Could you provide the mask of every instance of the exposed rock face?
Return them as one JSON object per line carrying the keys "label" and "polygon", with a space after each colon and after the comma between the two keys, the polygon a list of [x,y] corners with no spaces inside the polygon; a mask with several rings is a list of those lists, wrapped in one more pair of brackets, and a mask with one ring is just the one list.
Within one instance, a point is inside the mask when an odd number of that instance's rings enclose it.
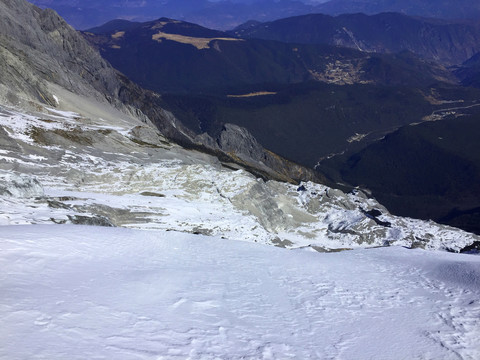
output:
{"label": "exposed rock face", "polygon": [[147,122],[151,120],[167,136],[174,139],[183,140],[189,139],[189,132],[168,113],[158,106],[159,99],[155,94],[145,91],[134,84],[114,69],[77,32],[51,9],[42,10],[23,0],[11,0],[0,3],[0,57],[4,60],[0,62],[0,98],[13,105],[18,105],[20,101],[24,105],[33,100],[54,107],[58,105],[52,89],[52,83],[75,94],[94,99],[99,102],[108,103],[134,118]]}
{"label": "exposed rock face", "polygon": [[261,159],[265,157],[265,151],[252,135],[248,131],[248,130],[237,125],[231,124],[225,124],[217,140],[220,148],[225,151],[235,153],[239,156],[251,159]]}
{"label": "exposed rock face", "polygon": [[303,180],[310,181],[325,182],[326,180],[318,173],[312,170],[287,160],[263,148],[254,137],[246,128],[233,124],[226,123],[223,127],[219,135],[217,136],[216,143],[219,148],[234,158],[265,173],[264,178],[271,178],[284,181],[295,182]]}
{"label": "exposed rock face", "polygon": [[52,82],[81,95],[94,96],[100,99],[106,94],[112,96],[117,92],[120,86],[114,70],[66,23],[52,10],[41,10],[23,0],[9,0],[0,3],[0,39],[2,46],[2,57],[8,60],[2,64],[2,75],[1,82],[12,90],[29,95],[38,100],[54,106],[55,102],[52,95],[48,93],[47,82]]}

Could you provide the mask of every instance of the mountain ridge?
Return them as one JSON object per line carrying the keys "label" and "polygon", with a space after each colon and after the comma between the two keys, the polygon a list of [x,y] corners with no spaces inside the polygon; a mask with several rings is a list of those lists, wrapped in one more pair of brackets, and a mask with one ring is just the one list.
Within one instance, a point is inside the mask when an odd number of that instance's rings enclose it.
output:
{"label": "mountain ridge", "polygon": [[385,12],[399,12],[407,15],[437,18],[462,19],[478,19],[480,15],[480,6],[468,0],[459,0],[453,4],[447,1],[437,1],[433,3],[429,0],[374,0],[332,0],[325,3],[317,4],[304,1],[276,0],[268,0],[244,2],[193,0],[172,0],[157,2],[150,0],[145,0],[141,2],[122,2],[119,7],[119,0],[106,0],[101,3],[91,0],[85,0],[80,3],[60,0],[32,0],[37,6],[54,8],[70,23],[76,28],[82,30],[98,26],[110,20],[117,18],[142,22],[149,21],[162,16],[197,23],[207,27],[223,30],[228,30],[248,21],[253,20],[264,22],[294,16],[315,13],[322,13],[332,15],[338,15],[344,13],[365,13],[370,15]]}
{"label": "mountain ridge", "polygon": [[377,15],[354,14],[345,14],[334,16],[319,14],[303,15],[249,26],[235,30],[231,33],[242,38],[256,38],[295,43],[318,44],[327,44],[347,47],[369,52],[392,53],[408,50],[425,59],[438,62],[446,66],[457,65],[462,63],[480,51],[480,21],[463,21],[443,20],[413,17],[397,13],[382,13]]}
{"label": "mountain ridge", "polygon": [[376,83],[394,85],[409,85],[424,86],[438,81],[455,82],[454,76],[442,66],[410,56],[407,52],[389,55],[369,53],[328,44],[289,44],[277,41],[235,38],[229,33],[207,29],[194,24],[168,19],[160,19],[155,21],[143,23],[127,30],[124,23],[116,27],[110,23],[103,27],[96,28],[94,33],[84,32],[85,38],[97,47],[104,57],[110,61],[114,66],[142,86],[161,93],[180,93],[218,91],[227,91],[226,86],[233,90],[239,86],[266,83],[298,83],[310,80],[331,83]]}
{"label": "mountain ridge", "polygon": [[480,16],[480,4],[467,0],[459,0],[454,2],[437,0],[432,1],[430,0],[331,0],[315,7],[317,11],[335,15],[343,13],[356,13],[360,12],[368,14],[374,14],[384,12],[400,12],[409,15],[438,18],[457,19],[478,19]]}

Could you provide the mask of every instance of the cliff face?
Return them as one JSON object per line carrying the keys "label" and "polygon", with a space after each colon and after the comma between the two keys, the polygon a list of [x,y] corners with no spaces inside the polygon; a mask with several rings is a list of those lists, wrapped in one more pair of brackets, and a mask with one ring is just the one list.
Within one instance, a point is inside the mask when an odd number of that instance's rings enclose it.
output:
{"label": "cliff face", "polygon": [[8,0],[0,3],[0,42],[2,46],[2,56],[8,60],[1,64],[2,72],[1,83],[15,91],[44,102],[54,105],[54,101],[48,91],[46,82],[54,83],[80,95],[91,96],[101,99],[108,95],[111,101],[120,86],[115,70],[94,50],[65,22],[52,10],[42,10],[24,1],[16,0]]}

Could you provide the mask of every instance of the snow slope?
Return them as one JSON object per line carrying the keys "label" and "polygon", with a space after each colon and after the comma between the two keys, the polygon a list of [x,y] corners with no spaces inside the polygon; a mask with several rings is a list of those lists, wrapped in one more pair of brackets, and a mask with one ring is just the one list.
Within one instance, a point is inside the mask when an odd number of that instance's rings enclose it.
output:
{"label": "snow slope", "polygon": [[480,257],[397,247],[358,250],[327,254],[304,250],[287,250],[248,242],[226,241],[222,238],[173,232],[65,225],[23,225],[2,227],[0,234],[0,266],[2,270],[0,285],[0,359],[341,359],[480,359]]}

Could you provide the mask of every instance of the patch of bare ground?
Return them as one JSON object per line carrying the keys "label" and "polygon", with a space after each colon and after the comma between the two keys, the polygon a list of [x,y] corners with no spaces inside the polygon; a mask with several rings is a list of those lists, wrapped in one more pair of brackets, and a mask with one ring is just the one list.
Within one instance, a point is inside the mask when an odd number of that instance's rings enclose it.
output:
{"label": "patch of bare ground", "polygon": [[198,50],[210,48],[210,44],[213,40],[232,41],[244,41],[243,39],[229,38],[209,38],[193,37],[176,34],[171,34],[160,32],[159,33],[152,35],[152,40],[160,42],[164,39],[174,41],[185,44],[189,44],[195,46]]}
{"label": "patch of bare ground", "polygon": [[261,92],[254,92],[246,94],[242,94],[234,95],[236,94],[227,95],[227,97],[234,98],[245,98],[258,96],[273,95],[277,94],[277,92],[259,91]]}

